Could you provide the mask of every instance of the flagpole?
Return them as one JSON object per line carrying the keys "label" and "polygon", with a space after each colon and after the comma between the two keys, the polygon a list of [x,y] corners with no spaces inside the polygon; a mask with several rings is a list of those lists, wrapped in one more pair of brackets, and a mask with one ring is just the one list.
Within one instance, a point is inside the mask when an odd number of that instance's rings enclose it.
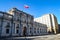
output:
{"label": "flagpole", "polygon": [[[29,7],[28,5],[24,5],[24,10],[29,8]],[[25,35],[25,40],[27,40],[26,35]],[[25,34],[27,33],[27,30],[26,30],[26,33]],[[28,17],[25,17],[28,18]],[[28,29],[26,28],[26,29]],[[27,19],[28,20],[28,19]],[[28,24],[27,24],[28,25]]]}

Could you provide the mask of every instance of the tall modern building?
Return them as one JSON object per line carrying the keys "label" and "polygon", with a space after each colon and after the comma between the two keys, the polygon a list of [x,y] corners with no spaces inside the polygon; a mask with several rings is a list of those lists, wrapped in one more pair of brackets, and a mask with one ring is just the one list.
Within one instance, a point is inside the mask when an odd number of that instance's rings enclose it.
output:
{"label": "tall modern building", "polygon": [[56,33],[54,34],[58,33],[58,24],[56,16],[53,14],[48,14],[44,15],[38,18],[36,18],[33,20],[39,23],[46,24],[47,26],[47,32],[52,33]]}

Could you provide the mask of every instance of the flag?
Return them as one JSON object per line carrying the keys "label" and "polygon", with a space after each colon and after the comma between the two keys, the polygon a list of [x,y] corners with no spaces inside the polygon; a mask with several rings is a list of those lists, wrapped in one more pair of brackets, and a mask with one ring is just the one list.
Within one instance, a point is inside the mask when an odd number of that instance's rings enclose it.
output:
{"label": "flag", "polygon": [[24,8],[29,8],[29,6],[28,5],[24,5]]}

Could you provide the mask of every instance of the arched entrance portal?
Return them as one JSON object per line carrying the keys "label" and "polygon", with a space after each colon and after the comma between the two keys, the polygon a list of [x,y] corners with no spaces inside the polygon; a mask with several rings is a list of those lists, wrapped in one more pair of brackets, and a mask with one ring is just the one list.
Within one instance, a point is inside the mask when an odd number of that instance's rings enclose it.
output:
{"label": "arched entrance portal", "polygon": [[26,32],[27,28],[25,26],[23,29],[23,36],[26,36]]}

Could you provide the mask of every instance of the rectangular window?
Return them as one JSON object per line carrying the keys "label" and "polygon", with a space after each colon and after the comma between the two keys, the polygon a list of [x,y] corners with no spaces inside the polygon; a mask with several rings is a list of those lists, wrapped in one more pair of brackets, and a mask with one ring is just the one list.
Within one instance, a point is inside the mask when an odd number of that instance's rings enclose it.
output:
{"label": "rectangular window", "polygon": [[31,29],[30,32],[31,34]]}
{"label": "rectangular window", "polygon": [[14,28],[15,27],[15,23],[13,23]]}
{"label": "rectangular window", "polygon": [[16,30],[17,35],[19,32],[19,30]]}
{"label": "rectangular window", "polygon": [[6,33],[9,34],[9,29],[6,29]]}
{"label": "rectangular window", "polygon": [[37,31],[38,33],[40,32],[38,31]]}
{"label": "rectangular window", "polygon": [[18,22],[20,20],[18,16],[17,19]]}
{"label": "rectangular window", "polygon": [[36,31],[33,32],[36,33]]}

